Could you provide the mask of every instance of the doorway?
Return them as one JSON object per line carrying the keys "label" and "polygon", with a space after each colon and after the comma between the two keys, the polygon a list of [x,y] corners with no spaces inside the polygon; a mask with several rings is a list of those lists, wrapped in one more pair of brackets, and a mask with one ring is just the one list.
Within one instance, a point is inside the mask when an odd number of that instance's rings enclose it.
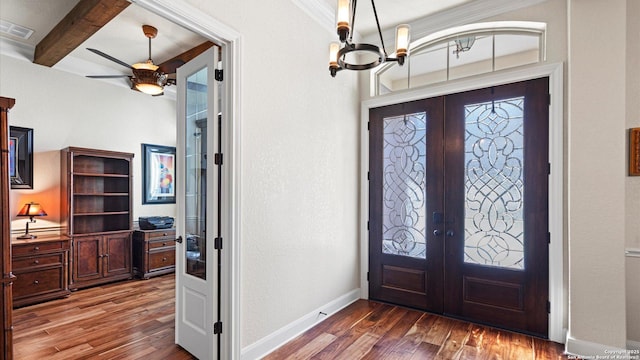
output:
{"label": "doorway", "polygon": [[370,298],[541,336],[548,337],[548,306],[549,222],[548,209],[549,173],[549,77],[370,109],[369,154],[369,290]]}

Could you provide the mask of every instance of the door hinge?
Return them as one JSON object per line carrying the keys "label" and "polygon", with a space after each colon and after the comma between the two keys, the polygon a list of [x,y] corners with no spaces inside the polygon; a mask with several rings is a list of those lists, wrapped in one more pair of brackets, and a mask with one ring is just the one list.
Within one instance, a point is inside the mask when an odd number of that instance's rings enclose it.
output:
{"label": "door hinge", "polygon": [[223,239],[220,237],[216,237],[214,240],[214,249],[217,250],[221,250],[223,247]]}
{"label": "door hinge", "polygon": [[219,322],[214,323],[214,328],[213,326],[214,334],[221,334],[222,332],[222,322],[218,321]]}
{"label": "door hinge", "polygon": [[552,95],[548,94],[548,104],[550,107],[551,103],[551,96]]}
{"label": "door hinge", "polygon": [[551,312],[551,305],[550,301],[547,301],[547,313],[550,314]]}
{"label": "door hinge", "polygon": [[371,229],[370,228],[370,224],[368,220],[367,222],[367,230]]}
{"label": "door hinge", "polygon": [[214,79],[217,81],[223,81],[223,70],[221,69],[215,69],[214,74]]}
{"label": "door hinge", "polygon": [[370,279],[370,274],[368,271],[366,275],[367,277],[367,281],[371,280]]}
{"label": "door hinge", "polygon": [[552,174],[551,173],[551,163],[548,163],[548,175]]}
{"label": "door hinge", "polygon": [[223,165],[223,154],[221,153],[216,153],[214,157],[214,164],[217,165]]}
{"label": "door hinge", "polygon": [[370,173],[368,170],[367,175],[367,180],[370,180]]}
{"label": "door hinge", "polygon": [[367,122],[367,130],[370,130],[370,122]]}
{"label": "door hinge", "polygon": [[547,238],[549,245],[551,241],[551,235],[549,231],[547,234]]}

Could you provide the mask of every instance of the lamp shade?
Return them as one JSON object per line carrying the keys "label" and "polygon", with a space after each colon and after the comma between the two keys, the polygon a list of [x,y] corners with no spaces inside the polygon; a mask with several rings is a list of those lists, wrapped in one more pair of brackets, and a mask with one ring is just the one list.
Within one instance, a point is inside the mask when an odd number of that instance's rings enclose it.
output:
{"label": "lamp shade", "polygon": [[30,203],[25,204],[21,209],[17,215],[18,216],[27,216],[31,217],[36,216],[47,216],[47,214],[39,203],[30,202]]}

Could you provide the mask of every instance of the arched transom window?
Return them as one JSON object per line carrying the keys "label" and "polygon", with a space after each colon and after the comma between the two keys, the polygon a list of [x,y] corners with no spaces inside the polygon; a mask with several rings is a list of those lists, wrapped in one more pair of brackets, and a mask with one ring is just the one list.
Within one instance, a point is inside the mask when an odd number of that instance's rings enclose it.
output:
{"label": "arched transom window", "polygon": [[410,55],[403,67],[394,62],[385,63],[371,72],[371,95],[374,96],[402,90],[409,89],[528,64],[545,61],[545,44],[546,24],[538,22],[507,21],[470,24],[452,28],[437,32],[414,41],[410,44]]}

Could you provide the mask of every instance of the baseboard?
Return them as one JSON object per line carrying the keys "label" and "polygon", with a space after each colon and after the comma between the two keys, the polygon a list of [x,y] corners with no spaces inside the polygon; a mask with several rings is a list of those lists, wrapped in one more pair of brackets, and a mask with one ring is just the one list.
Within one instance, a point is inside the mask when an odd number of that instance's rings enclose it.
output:
{"label": "baseboard", "polygon": [[626,354],[626,349],[618,348],[597,343],[577,339],[567,336],[565,347],[565,354],[588,358],[594,358],[600,355],[602,359],[607,356]]}
{"label": "baseboard", "polygon": [[241,350],[241,360],[251,360],[260,359],[310,328],[321,322],[328,317],[354,302],[360,298],[360,288],[351,291],[315,310],[276,331]]}
{"label": "baseboard", "polygon": [[627,340],[627,349],[632,350],[640,350],[640,343],[639,341]]}

